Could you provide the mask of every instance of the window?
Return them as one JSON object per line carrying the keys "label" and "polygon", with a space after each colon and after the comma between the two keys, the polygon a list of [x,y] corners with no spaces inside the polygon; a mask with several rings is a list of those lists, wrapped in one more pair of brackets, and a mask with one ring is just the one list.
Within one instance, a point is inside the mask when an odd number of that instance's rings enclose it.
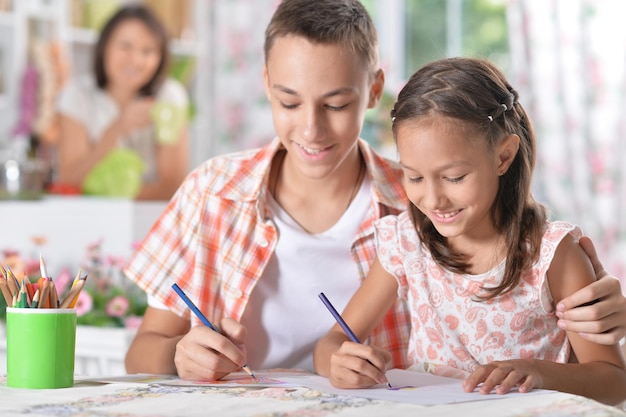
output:
{"label": "window", "polygon": [[381,150],[388,145],[394,148],[390,133],[389,113],[395,100],[395,96],[410,75],[423,65],[436,59],[455,56],[481,57],[491,60],[504,72],[508,72],[509,51],[506,15],[506,0],[361,0],[370,13],[376,24],[379,36],[381,64],[386,72],[386,93],[380,105],[368,112],[362,136]]}
{"label": "window", "polygon": [[508,38],[506,20],[506,0],[385,0],[362,0],[376,22],[380,38],[381,61],[396,78],[405,79],[417,69],[428,62],[445,57],[458,56],[484,57],[493,61],[506,73],[508,65]]}

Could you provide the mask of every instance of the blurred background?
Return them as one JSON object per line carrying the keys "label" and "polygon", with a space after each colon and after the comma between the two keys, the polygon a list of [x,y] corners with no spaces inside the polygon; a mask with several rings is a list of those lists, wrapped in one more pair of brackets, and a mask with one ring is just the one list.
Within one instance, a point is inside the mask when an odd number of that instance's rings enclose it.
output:
{"label": "blurred background", "polygon": [[[553,217],[577,223],[594,239],[605,265],[613,274],[626,278],[626,164],[622,163],[625,152],[626,119],[622,116],[626,94],[626,27],[621,20],[626,10],[626,2],[613,0],[363,0],[379,29],[381,62],[387,77],[386,93],[379,107],[369,112],[362,136],[387,156],[396,158],[389,127],[389,113],[395,96],[409,75],[426,62],[448,56],[479,56],[493,60],[506,72],[534,123],[540,146],[534,185],[536,197],[550,207]],[[279,0],[144,0],[164,22],[171,36],[170,51],[173,59],[169,74],[184,84],[191,98],[191,158],[189,170],[213,155],[266,144],[274,135],[270,110],[262,87],[263,32]],[[7,159],[8,149],[22,148],[32,163],[48,166],[48,181],[54,181],[54,144],[59,140],[54,111],[55,95],[68,78],[90,70],[91,54],[101,25],[120,5],[138,1],[123,0],[0,0],[0,143],[2,163]],[[0,250],[9,243],[0,237]]]}

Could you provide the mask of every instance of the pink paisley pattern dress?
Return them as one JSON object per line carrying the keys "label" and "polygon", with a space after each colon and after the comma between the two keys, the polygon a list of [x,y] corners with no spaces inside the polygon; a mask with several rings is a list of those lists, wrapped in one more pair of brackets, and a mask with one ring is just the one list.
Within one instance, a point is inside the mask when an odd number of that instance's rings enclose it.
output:
{"label": "pink paisley pattern dress", "polygon": [[405,211],[401,215],[384,217],[376,223],[376,236],[379,259],[384,268],[395,277],[399,285],[399,296],[407,299],[411,312],[411,329],[408,353],[409,362],[413,369],[419,369],[442,375],[464,377],[478,366],[492,361],[522,358],[534,358],[566,363],[571,351],[565,332],[557,327],[553,303],[546,278],[546,274],[559,243],[569,232],[577,240],[583,235],[579,227],[563,222],[547,222],[538,261],[522,277],[517,287],[504,295],[482,302],[474,300],[482,285],[488,287],[499,283],[504,273],[504,262],[484,274],[474,275],[453,273],[440,267],[421,243],[408,215]]}

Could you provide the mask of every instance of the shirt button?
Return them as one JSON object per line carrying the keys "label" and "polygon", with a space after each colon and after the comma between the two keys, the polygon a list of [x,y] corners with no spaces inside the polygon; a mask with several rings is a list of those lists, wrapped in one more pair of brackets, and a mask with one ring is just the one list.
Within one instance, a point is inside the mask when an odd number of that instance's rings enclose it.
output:
{"label": "shirt button", "polygon": [[242,290],[238,289],[234,291],[233,290],[233,294],[234,298],[238,299],[242,298],[243,294]]}
{"label": "shirt button", "polygon": [[269,245],[269,243],[267,239],[262,239],[259,243],[260,246],[264,248],[268,247]]}

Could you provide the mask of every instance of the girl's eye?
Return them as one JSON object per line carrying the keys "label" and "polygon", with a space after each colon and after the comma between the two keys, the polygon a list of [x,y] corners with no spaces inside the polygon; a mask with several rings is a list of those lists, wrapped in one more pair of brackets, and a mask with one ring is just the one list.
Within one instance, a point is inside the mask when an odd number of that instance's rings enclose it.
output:
{"label": "girl's eye", "polygon": [[459,177],[449,178],[447,179],[452,183],[457,183],[462,182],[466,175],[463,175]]}
{"label": "girl's eye", "polygon": [[410,178],[412,177],[407,177],[407,178],[410,183],[420,183],[422,181],[423,177],[416,177]]}

